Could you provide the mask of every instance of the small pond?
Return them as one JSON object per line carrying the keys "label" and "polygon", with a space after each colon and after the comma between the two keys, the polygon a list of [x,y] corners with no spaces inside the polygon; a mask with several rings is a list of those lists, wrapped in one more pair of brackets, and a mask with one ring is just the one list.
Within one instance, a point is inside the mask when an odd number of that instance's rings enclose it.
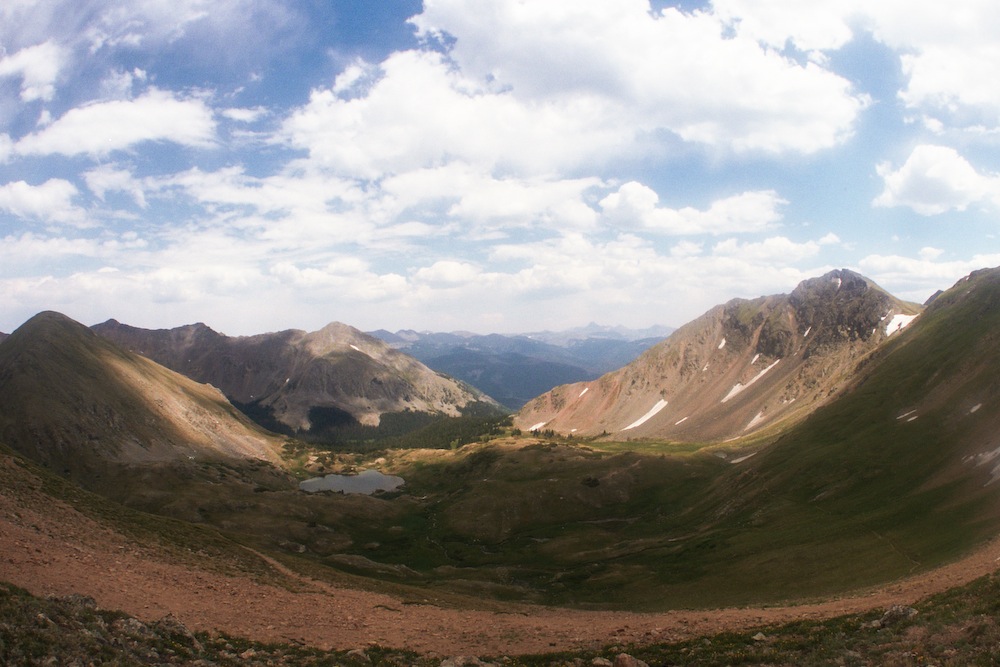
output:
{"label": "small pond", "polygon": [[357,493],[369,495],[379,491],[391,491],[405,483],[402,477],[387,475],[375,470],[364,470],[354,475],[329,474],[322,477],[310,478],[299,483],[299,489],[307,492],[332,491],[338,491],[346,493]]}

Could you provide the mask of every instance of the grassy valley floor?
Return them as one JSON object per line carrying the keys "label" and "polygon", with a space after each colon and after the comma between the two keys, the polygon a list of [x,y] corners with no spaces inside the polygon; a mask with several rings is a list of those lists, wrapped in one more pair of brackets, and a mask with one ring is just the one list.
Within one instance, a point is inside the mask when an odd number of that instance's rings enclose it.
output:
{"label": "grassy valley floor", "polygon": [[[290,558],[283,564],[245,551],[247,564],[220,568],[215,556],[166,552],[153,546],[140,546],[126,536],[99,523],[65,503],[48,501],[37,511],[43,492],[28,485],[0,497],[0,578],[39,596],[83,594],[93,597],[100,608],[121,610],[148,624],[169,616],[194,632],[221,632],[259,642],[303,645],[324,650],[366,649],[372,646],[397,647],[431,658],[453,655],[520,656],[568,651],[593,655],[609,647],[672,645],[722,633],[754,634],[764,628],[787,623],[813,623],[847,614],[879,613],[895,604],[912,605],[932,594],[953,589],[994,571],[1000,552],[1000,541],[992,542],[962,560],[879,589],[837,599],[793,606],[653,613],[572,610],[494,603],[485,606],[466,599],[435,600],[426,591],[401,589],[394,594],[332,584],[291,570],[301,562]],[[993,633],[991,620],[967,619]],[[758,642],[745,645],[758,652]]]}

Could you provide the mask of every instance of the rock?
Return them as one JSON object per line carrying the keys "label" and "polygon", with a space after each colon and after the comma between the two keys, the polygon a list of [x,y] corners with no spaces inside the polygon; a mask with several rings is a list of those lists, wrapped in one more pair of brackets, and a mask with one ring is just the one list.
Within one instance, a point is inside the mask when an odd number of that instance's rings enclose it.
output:
{"label": "rock", "polygon": [[613,667],[613,663],[605,658],[601,657],[595,657],[591,662],[592,667]]}
{"label": "rock", "polygon": [[440,663],[440,667],[498,667],[494,664],[496,663],[484,662],[476,657],[462,656],[458,656],[446,659]]}
{"label": "rock", "polygon": [[768,638],[767,637],[763,632],[759,632],[753,636],[751,640],[758,642],[764,641]]}
{"label": "rock", "polygon": [[371,664],[371,660],[367,654],[364,649],[358,649],[349,650],[346,655],[347,657],[367,664]]}
{"label": "rock", "polygon": [[645,662],[625,653],[620,653],[615,659],[612,667],[650,667]]}
{"label": "rock", "polygon": [[901,605],[894,605],[885,612],[879,621],[880,625],[877,627],[887,627],[904,620],[907,620],[918,614],[918,611],[912,607]]}

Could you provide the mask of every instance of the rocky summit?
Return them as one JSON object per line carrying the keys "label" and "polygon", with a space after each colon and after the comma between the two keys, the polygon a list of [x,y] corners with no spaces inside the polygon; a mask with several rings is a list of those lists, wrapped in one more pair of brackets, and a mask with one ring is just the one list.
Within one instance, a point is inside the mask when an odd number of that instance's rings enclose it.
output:
{"label": "rocky summit", "polygon": [[726,440],[804,416],[845,387],[858,363],[920,313],[920,305],[900,301],[860,274],[844,269],[801,282],[792,293],[750,299],[735,299],[715,307],[627,365],[594,381],[561,386],[529,402],[515,417],[515,424],[524,430],[553,430],[564,435],[605,436],[610,439],[660,438],[678,441]]}

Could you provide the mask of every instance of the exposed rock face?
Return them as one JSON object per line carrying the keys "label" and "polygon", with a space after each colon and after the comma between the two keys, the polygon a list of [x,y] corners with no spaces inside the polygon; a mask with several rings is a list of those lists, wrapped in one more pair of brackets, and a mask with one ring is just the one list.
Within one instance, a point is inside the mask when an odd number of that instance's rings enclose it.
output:
{"label": "exposed rock face", "polygon": [[44,312],[27,321],[0,346],[0,440],[48,467],[83,477],[102,466],[102,462],[134,463],[182,460],[191,457],[253,458],[276,461],[282,442],[253,424],[231,405],[216,388],[196,382],[100,338],[84,326],[58,313]]}
{"label": "exposed rock face", "polygon": [[378,425],[381,414],[408,411],[457,416],[464,407],[477,402],[494,403],[491,399],[472,388],[433,371],[411,357],[345,324],[333,323],[314,333],[292,330],[246,337],[227,337],[200,323],[167,330],[144,330],[110,320],[93,328],[98,334],[196,380],[218,386],[231,400],[244,404],[254,404],[273,410],[274,418],[291,429],[305,431],[311,427],[310,412],[317,408],[333,408],[364,424]]}
{"label": "exposed rock face", "polygon": [[539,428],[587,436],[605,434],[610,438],[662,438],[681,441],[724,440],[763,428],[779,421],[804,416],[847,384],[858,362],[910,318],[920,312],[920,306],[899,301],[867,279],[846,269],[801,282],[791,294],[766,296],[752,300],[736,299],[714,308],[682,328],[630,364],[595,381],[561,386],[528,403],[515,417],[515,425],[523,429]]}

